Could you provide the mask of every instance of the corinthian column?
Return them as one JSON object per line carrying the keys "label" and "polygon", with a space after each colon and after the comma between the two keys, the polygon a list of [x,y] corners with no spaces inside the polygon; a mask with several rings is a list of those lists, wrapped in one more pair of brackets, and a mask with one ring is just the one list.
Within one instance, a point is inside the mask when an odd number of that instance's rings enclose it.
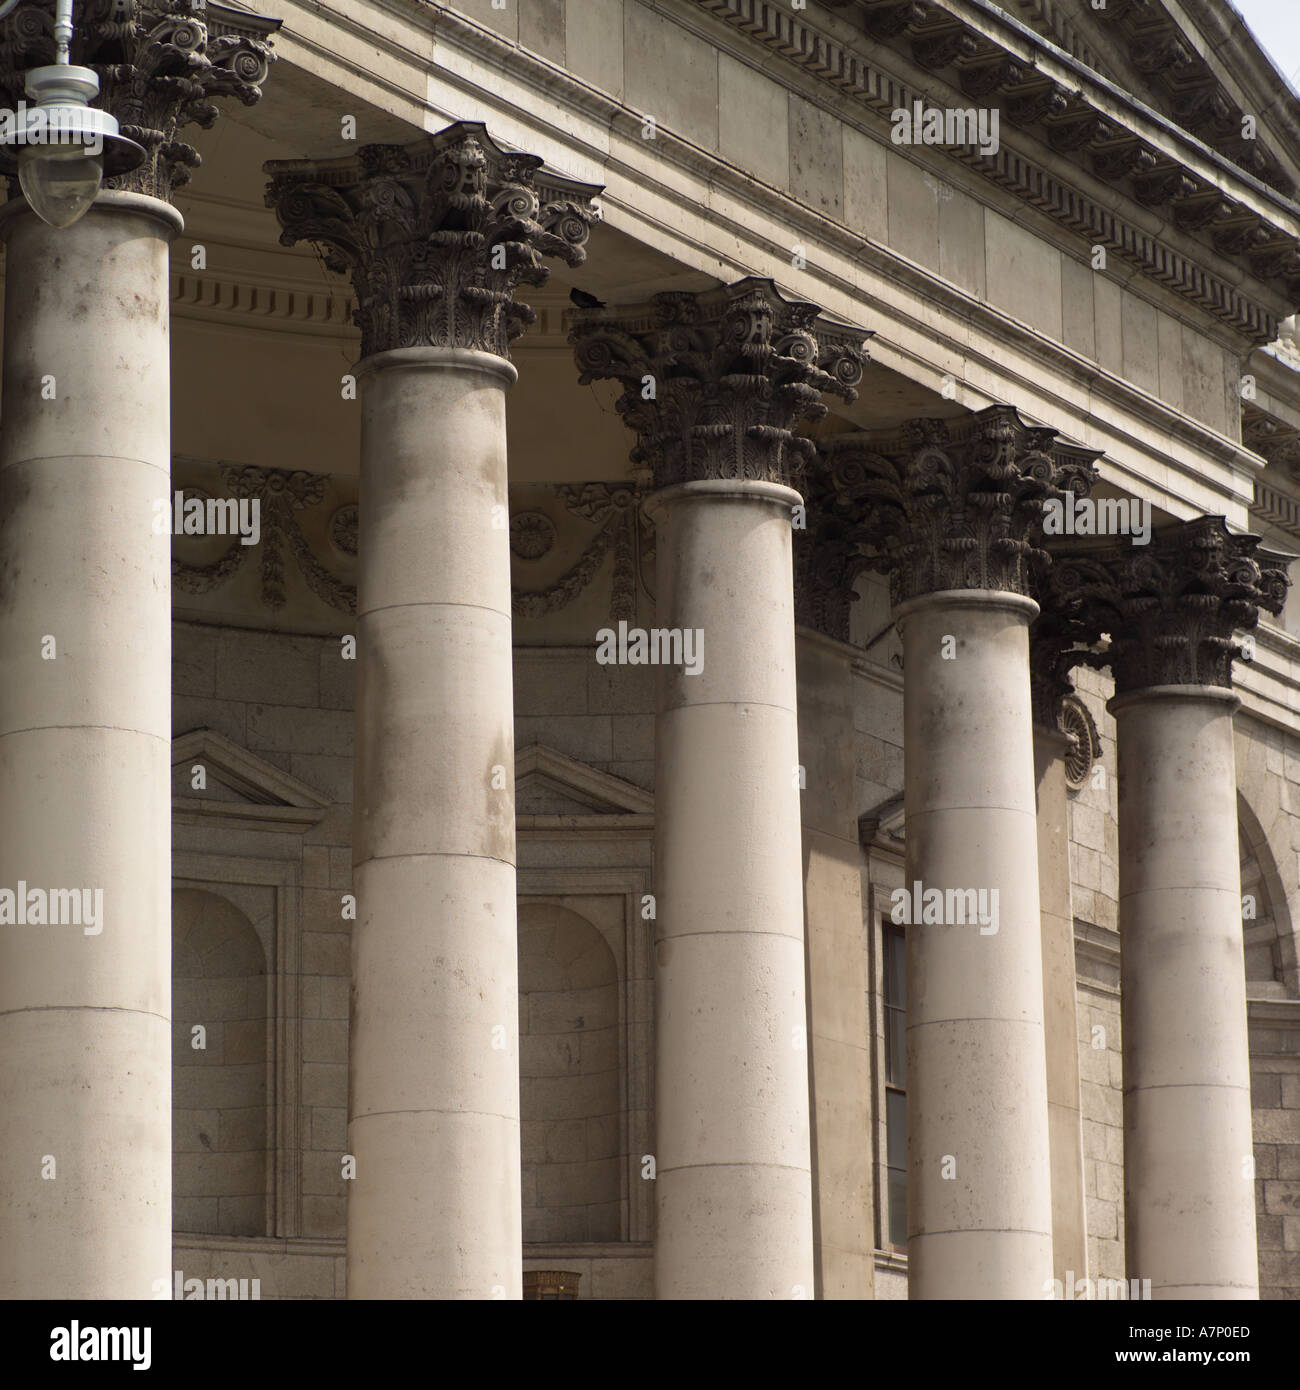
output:
{"label": "corinthian column", "polygon": [[[154,531],[154,501],[170,498],[168,245],[183,223],[168,200],[199,157],[176,138],[178,125],[216,120],[210,97],[228,92],[254,102],[270,58],[265,37],[280,23],[223,10],[222,41],[187,4],[134,4],[81,16],[72,61],[100,67],[103,105],[149,154],[144,166],[116,180],[73,227],[52,230],[16,195],[0,211],[6,263],[0,501],[0,885],[10,899],[0,910],[0,1299],[144,1299],[171,1294],[171,1280],[170,535]],[[21,99],[24,69],[53,60],[49,5],[27,5],[0,23],[0,85],[6,106]],[[184,43],[184,52],[153,37],[160,26]]]}
{"label": "corinthian column", "polygon": [[850,398],[861,369],[863,334],[821,322],[815,305],[785,302],[769,281],[749,279],[708,295],[662,294],[641,311],[577,312],[572,333],[583,382],[613,377],[626,386],[617,408],[638,435],[632,459],[653,468],[657,490],[649,507],[657,528],[657,625],[694,636],[702,663],[659,670],[656,729],[656,1293],[659,1298],[760,1299],[813,1297],[812,1225],[791,532],[794,469],[812,446],[792,433],[797,422],[823,414],[822,391]]}
{"label": "corinthian column", "polygon": [[1149,1281],[1155,1299],[1253,1299],[1258,1297],[1253,1154],[1233,729],[1232,660],[1240,654],[1233,631],[1255,627],[1260,609],[1280,613],[1288,584],[1283,558],[1258,550],[1258,537],[1229,534],[1222,517],[1207,517],[1159,532],[1150,546],[1083,555],[1061,563],[1053,585],[1098,632],[1108,632],[1116,693],[1109,705],[1117,722],[1120,868],[1121,998],[1124,1085],[1125,1251],[1128,1278]]}
{"label": "corinthian column", "polygon": [[1027,428],[1009,408],[994,407],[961,422],[914,421],[898,439],[854,437],[837,441],[829,453],[840,510],[858,519],[860,543],[875,568],[888,573],[903,647],[907,900],[896,894],[893,920],[906,925],[909,1296],[918,1299],[1041,1299],[1052,1278],[1052,1224],[1028,628],[1039,607],[1027,596],[1031,575],[1048,560],[1039,546],[1043,502],[1066,486],[1086,487],[1091,455],[1055,444],[1053,431]]}
{"label": "corinthian column", "polygon": [[522,1290],[512,648],[504,390],[516,379],[507,346],[533,318],[512,296],[517,285],[545,283],[544,256],[582,263],[596,189],[542,173],[540,158],[502,152],[479,124],[461,123],[405,146],[370,146],[343,160],[273,162],[267,200],[278,212],[286,245],[308,238],[321,246],[332,269],[351,271],[359,305],[363,357],[355,371],[363,390],[358,609],[358,677],[353,859],[358,913],[353,933],[349,1148],[357,1163],[348,1206],[348,1290],[350,1298],[518,1299]]}

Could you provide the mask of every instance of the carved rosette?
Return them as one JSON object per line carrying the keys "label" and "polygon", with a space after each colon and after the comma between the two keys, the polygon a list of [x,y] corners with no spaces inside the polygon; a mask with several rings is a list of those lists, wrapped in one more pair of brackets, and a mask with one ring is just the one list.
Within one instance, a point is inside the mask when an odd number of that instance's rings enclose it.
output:
{"label": "carved rosette", "polygon": [[1058,621],[1072,625],[1080,642],[1095,642],[1108,633],[1109,647],[1102,653],[1073,652],[1075,662],[1112,668],[1117,695],[1163,685],[1232,686],[1232,662],[1243,653],[1235,634],[1256,627],[1261,609],[1275,616],[1282,612],[1290,582],[1286,569],[1293,557],[1262,549],[1259,536],[1229,533],[1223,516],[1206,516],[1157,531],[1149,545],[1081,549],[1057,554],[1045,588]]}
{"label": "carved rosette", "polygon": [[1012,407],[994,406],[961,420],[920,419],[909,422],[898,436],[886,439],[857,434],[834,439],[827,450],[834,514],[851,525],[861,566],[889,575],[894,606],[919,595],[951,589],[995,590],[1029,595],[1034,574],[1048,566],[1049,556],[1041,544],[1044,503],[1071,493],[1086,496],[1094,480],[1097,452],[1057,441],[1054,430],[1028,427]]}
{"label": "carved rosette", "polygon": [[[610,603],[610,618],[635,621],[638,571],[646,556],[639,520],[641,498],[636,488],[602,483],[557,486],[554,491],[567,511],[599,528],[576,560],[555,582],[541,590],[512,587],[512,611],[519,617],[540,618],[571,604],[588,586],[610,553],[613,557]],[[541,512],[519,512],[511,519],[512,552],[523,560],[538,558],[554,545],[555,527]],[[531,555],[516,544],[517,524],[530,517],[540,517],[549,529],[547,549]],[[521,526],[518,535],[529,533]]]}
{"label": "carved rosette", "polygon": [[530,307],[513,299],[519,284],[542,286],[550,275],[543,259],[554,256],[570,266],[582,265],[591,225],[599,216],[592,202],[601,189],[543,172],[540,157],[502,151],[480,123],[462,122],[405,145],[368,145],[349,157],[319,161],[271,161],[264,168],[271,177],[265,199],[282,224],[281,244],[314,242],[331,270],[351,275],[359,306],[354,318],[362,332],[362,356],[398,348],[443,347],[480,350],[508,358],[508,346],[536,317]]}
{"label": "carved rosette", "polygon": [[[248,106],[258,101],[272,60],[271,41],[283,22],[204,0],[79,0],[70,61],[92,69],[99,75],[101,92],[93,104],[116,117],[122,134],[145,148],[147,158],[137,170],[105,180],[108,187],[169,200],[201,162],[198,152],[177,135],[188,124],[210,129],[219,115],[216,98],[233,97]],[[24,97],[26,70],[55,61],[54,0],[27,0],[0,23],[0,102],[14,108]]]}
{"label": "carved rosette", "polygon": [[625,387],[616,408],[638,440],[630,455],[634,464],[652,469],[655,487],[707,479],[761,480],[788,484],[799,476],[802,464],[815,453],[813,443],[795,432],[797,426],[825,416],[824,394],[852,401],[863,371],[867,333],[823,319],[816,305],[784,299],[771,281],[750,277],[723,289],[703,293],[663,292],[639,310],[577,310],[570,313],[571,336],[582,384],[613,378]]}

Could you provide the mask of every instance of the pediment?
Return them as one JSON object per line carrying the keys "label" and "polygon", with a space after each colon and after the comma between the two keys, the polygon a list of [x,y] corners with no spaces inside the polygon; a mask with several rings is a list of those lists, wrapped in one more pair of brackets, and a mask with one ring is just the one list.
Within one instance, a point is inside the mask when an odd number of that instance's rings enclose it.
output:
{"label": "pediment", "polygon": [[905,842],[905,819],[904,796],[900,793],[884,800],[871,810],[859,816],[859,841],[864,849],[875,848],[893,850],[901,849]]}
{"label": "pediment", "polygon": [[516,754],[515,797],[517,817],[561,817],[648,816],[653,813],[654,799],[652,794],[619,777],[599,770],[543,744],[531,744]]}
{"label": "pediment", "polygon": [[207,728],[193,730],[173,740],[172,765],[173,816],[178,823],[194,825],[217,821],[227,826],[300,832],[321,822],[332,803],[329,798],[220,733]]}

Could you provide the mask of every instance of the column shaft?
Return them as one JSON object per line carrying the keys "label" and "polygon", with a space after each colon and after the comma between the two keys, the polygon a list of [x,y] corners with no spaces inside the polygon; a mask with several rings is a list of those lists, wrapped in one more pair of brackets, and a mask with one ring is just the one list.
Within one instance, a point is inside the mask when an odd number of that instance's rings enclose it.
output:
{"label": "column shaft", "polygon": [[813,1296],[811,1200],[790,508],[799,495],[777,484],[703,481],[667,489],[656,497],[658,621],[668,627],[703,632],[703,673],[661,667],[656,727],[657,1059],[656,1297],[663,1298],[787,1299]]}
{"label": "column shaft", "polygon": [[927,923],[914,902],[907,937],[909,1295],[913,1298],[1042,1299],[1052,1276],[1051,1210],[1034,772],[1027,629],[1037,605],[1011,592],[964,590],[936,592],[905,602],[896,610],[904,642],[906,859],[908,888],[985,891],[989,908],[997,891],[996,931],[971,922],[968,898],[964,925]]}
{"label": "column shaft", "polygon": [[53,231],[18,201],[0,212],[0,230],[7,243],[0,509],[0,888],[22,896],[63,892],[81,908],[103,904],[95,925],[0,925],[0,1298],[145,1299],[171,1287],[170,786],[170,523],[155,530],[155,500],[170,499],[168,244],[182,220],[167,204],[138,194],[106,193],[75,227]]}
{"label": "column shaft", "polygon": [[1126,1265],[1129,1279],[1151,1280],[1151,1297],[1159,1299],[1255,1299],[1258,1295],[1250,1089],[1232,716],[1238,700],[1229,690],[1203,686],[1155,686],[1113,699],[1118,738],[1122,1026],[1124,1072]]}
{"label": "column shaft", "polygon": [[413,348],[382,352],[362,362],[363,408],[354,856],[358,917],[354,928],[349,1146],[358,1163],[348,1206],[348,1288],[350,1298],[517,1298],[522,1294],[512,652],[504,392],[516,374],[504,358],[465,349]]}
{"label": "column shaft", "polygon": [[813,1174],[814,1246],[818,1298],[860,1300],[874,1297],[873,1172],[868,1143],[873,1114],[867,953],[861,901],[861,862],[856,809],[856,761],[845,753],[855,744],[851,647],[803,630],[798,633],[799,746],[807,784],[802,798],[810,1091]]}
{"label": "column shaft", "polygon": [[1076,1002],[1076,983],[1066,768],[1063,756],[1066,739],[1059,731],[1038,727],[1034,732],[1037,785],[1038,835],[1048,1114],[1050,1140],[1054,1277],[1062,1282],[1065,1298],[1078,1281],[1087,1277],[1086,1221]]}

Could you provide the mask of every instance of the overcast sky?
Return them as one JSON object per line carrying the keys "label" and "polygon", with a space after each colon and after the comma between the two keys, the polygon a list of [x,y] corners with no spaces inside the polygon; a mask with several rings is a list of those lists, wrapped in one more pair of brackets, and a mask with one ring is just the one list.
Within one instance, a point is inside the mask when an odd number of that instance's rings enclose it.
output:
{"label": "overcast sky", "polygon": [[1240,13],[1282,73],[1290,82],[1293,88],[1300,90],[1300,0],[1229,0],[1233,7]]}

